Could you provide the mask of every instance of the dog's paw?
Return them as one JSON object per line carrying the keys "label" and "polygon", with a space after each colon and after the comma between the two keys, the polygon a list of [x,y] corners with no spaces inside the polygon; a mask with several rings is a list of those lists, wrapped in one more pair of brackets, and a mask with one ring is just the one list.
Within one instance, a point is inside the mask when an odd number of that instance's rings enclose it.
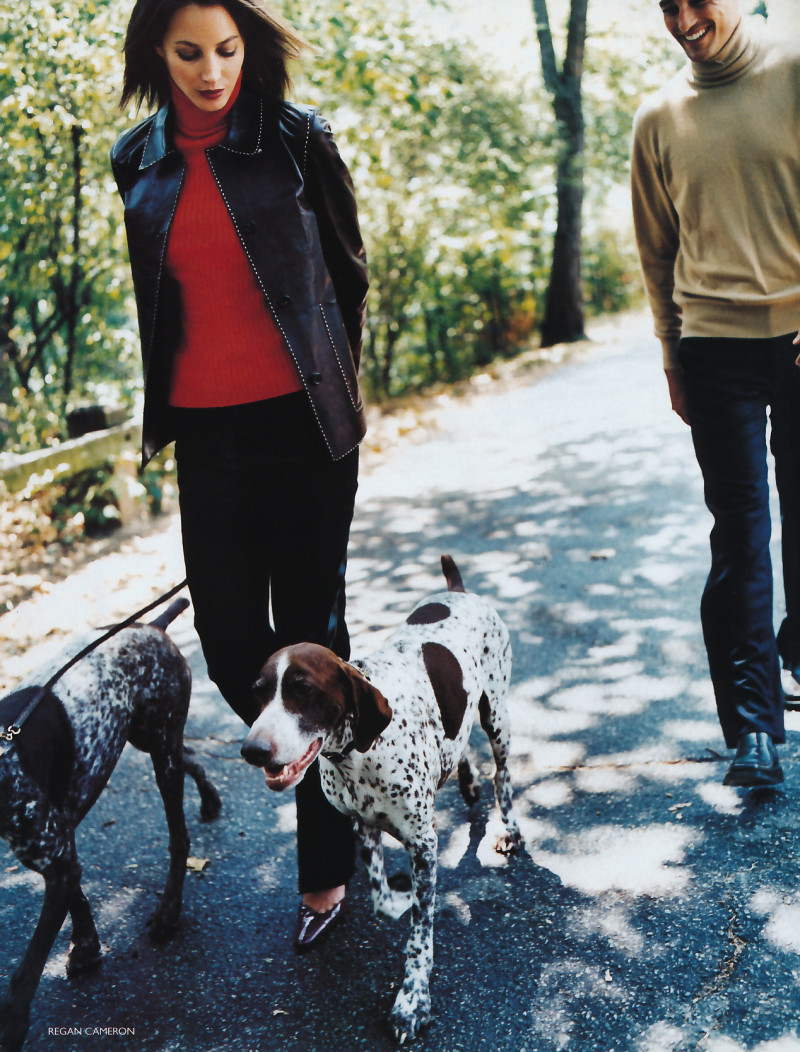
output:
{"label": "dog's paw", "polygon": [[222,802],[218,792],[212,785],[205,792],[201,794],[201,806],[200,813],[201,821],[206,822],[214,821],[219,815],[222,807]]}
{"label": "dog's paw", "polygon": [[497,837],[495,845],[495,851],[501,855],[508,856],[518,853],[524,848],[524,842],[520,832],[517,830],[512,832],[508,831]]}
{"label": "dog's paw", "polygon": [[177,933],[180,925],[179,912],[172,909],[165,909],[160,906],[147,922],[148,935],[151,941],[158,944],[170,941]]}
{"label": "dog's paw", "polygon": [[66,973],[69,978],[91,971],[101,964],[103,956],[99,941],[97,938],[71,944],[66,964]]}
{"label": "dog's paw", "polygon": [[414,994],[408,994],[404,988],[399,993],[388,1019],[389,1028],[396,1042],[402,1046],[415,1040],[430,1021],[431,1015],[430,997],[428,992]]}

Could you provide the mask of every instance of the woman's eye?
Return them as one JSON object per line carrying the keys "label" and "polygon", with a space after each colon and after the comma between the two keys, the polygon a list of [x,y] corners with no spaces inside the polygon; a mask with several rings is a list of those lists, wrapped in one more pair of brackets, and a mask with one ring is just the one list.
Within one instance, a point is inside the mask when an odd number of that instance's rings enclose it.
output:
{"label": "woman's eye", "polygon": [[193,61],[199,57],[199,52],[190,52],[192,53],[178,51],[177,54],[179,58],[183,61],[188,62]]}
{"label": "woman's eye", "polygon": [[236,50],[230,51],[225,51],[221,50],[217,53],[221,56],[219,57],[228,58],[233,58],[236,54]]}

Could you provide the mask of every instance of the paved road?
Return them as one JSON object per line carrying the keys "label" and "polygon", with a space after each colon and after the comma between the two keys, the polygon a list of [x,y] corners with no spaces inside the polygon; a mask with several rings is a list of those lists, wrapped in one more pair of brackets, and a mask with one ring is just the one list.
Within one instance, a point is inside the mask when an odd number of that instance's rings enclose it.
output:
{"label": "paved road", "polygon": [[[492,598],[510,627],[514,649],[512,773],[529,854],[506,863],[490,850],[497,817],[487,791],[472,815],[449,783],[439,806],[441,861],[433,984],[434,1021],[419,1047],[436,1052],[678,1052],[796,1052],[800,1047],[800,893],[798,889],[799,716],[791,716],[783,760],[788,785],[779,793],[746,792],[721,786],[727,758],[716,721],[698,623],[698,600],[707,566],[707,520],[688,433],[666,409],[657,351],[642,318],[597,328],[594,344],[543,377],[439,406],[437,429],[423,442],[405,441],[363,476],[352,546],[350,608],[355,654],[372,648],[425,592],[438,587],[438,553],[453,553],[470,588]],[[354,883],[347,920],[317,953],[298,959],[290,948],[295,903],[294,816],[290,800],[265,794],[261,778],[238,759],[239,728],[205,678],[187,615],[172,633],[194,665],[196,685],[189,730],[225,800],[222,818],[210,826],[200,824],[193,790],[186,791],[193,854],[209,861],[202,873],[187,876],[184,927],[174,944],[153,948],[145,936],[145,918],[155,903],[166,860],[163,821],[147,760],[129,749],[79,835],[87,889],[108,954],[100,971],[78,982],[65,979],[66,931],[59,938],[34,1006],[29,1052],[115,1049],[167,1052],[378,1052],[392,1048],[382,1025],[400,975],[407,923],[375,920],[362,873]],[[0,621],[0,633],[44,641],[5,665],[8,678],[40,659],[51,627],[120,616],[181,575],[177,527],[172,522]],[[0,879],[4,973],[20,955],[40,907],[40,885],[6,856]],[[135,1028],[133,1037],[90,1036],[87,1028]],[[492,767],[478,731],[472,739],[484,774]],[[55,1028],[83,1029],[83,1034],[48,1035]]]}

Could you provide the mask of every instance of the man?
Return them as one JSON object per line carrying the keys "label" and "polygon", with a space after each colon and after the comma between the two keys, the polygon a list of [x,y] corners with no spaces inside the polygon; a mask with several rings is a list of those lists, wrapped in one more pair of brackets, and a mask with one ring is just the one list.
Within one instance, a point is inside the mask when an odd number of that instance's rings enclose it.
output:
{"label": "man", "polygon": [[[690,427],[704,481],[706,502],[715,520],[711,536],[712,565],[701,604],[703,630],[720,721],[728,747],[737,749],[724,784],[739,786],[776,785],[784,780],[775,745],[784,741],[784,691],[800,695],[800,375],[797,332],[800,321],[800,46],[786,47],[743,18],[738,0],[659,0],[665,25],[691,61],[639,110],[635,119],[632,159],[632,191],[636,237],[657,336],[661,339],[672,408]],[[767,409],[783,527],[782,552],[787,614],[775,640],[766,444]]]}

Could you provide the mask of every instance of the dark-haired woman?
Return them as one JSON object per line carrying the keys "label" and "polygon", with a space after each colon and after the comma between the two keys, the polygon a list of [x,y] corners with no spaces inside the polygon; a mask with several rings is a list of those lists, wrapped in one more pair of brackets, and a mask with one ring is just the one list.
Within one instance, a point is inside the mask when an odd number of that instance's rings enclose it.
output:
{"label": "dark-haired woman", "polygon": [[[346,551],[357,483],[358,445],[366,429],[357,380],[367,286],[366,265],[351,181],[326,124],[315,111],[285,102],[287,63],[307,46],[300,36],[261,0],[218,0],[214,3],[136,0],[126,35],[123,106],[131,99],[159,107],[156,113],[120,137],[112,150],[112,167],[123,201],[145,368],[143,463],[175,438],[184,554],[197,627],[210,675],[233,710],[249,725],[256,716],[251,688],[264,661],[277,647],[304,640],[329,646],[346,660],[350,645],[344,619]],[[338,917],[355,858],[351,826],[323,797],[316,763],[296,789],[301,902],[296,944],[305,949]]]}

